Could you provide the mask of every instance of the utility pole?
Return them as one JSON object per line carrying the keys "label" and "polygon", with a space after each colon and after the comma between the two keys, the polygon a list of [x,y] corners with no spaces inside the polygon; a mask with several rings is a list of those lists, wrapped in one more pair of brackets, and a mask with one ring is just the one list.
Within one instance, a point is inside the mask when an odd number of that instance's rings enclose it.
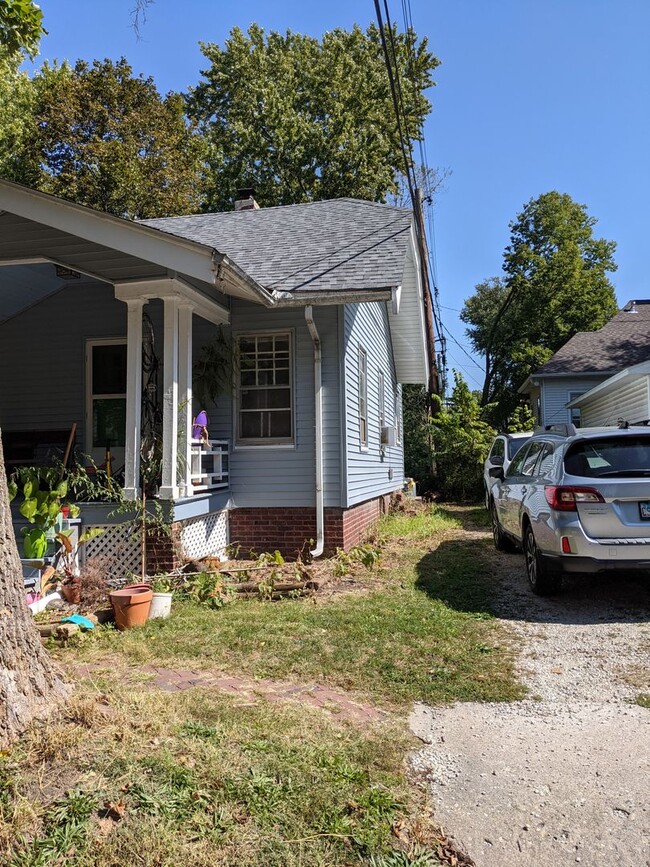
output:
{"label": "utility pole", "polygon": [[432,395],[440,395],[441,391],[440,379],[436,356],[435,343],[436,338],[434,324],[433,306],[429,276],[428,261],[428,251],[424,223],[423,198],[421,188],[415,187],[415,195],[414,208],[417,244],[420,262],[421,278],[424,292],[426,336],[429,366],[428,400],[430,412],[434,411]]}

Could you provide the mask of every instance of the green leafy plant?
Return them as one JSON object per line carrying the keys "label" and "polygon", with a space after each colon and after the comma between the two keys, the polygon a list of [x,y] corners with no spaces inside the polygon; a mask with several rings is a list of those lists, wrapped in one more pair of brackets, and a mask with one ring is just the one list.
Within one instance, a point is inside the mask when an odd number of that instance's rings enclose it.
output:
{"label": "green leafy plant", "polygon": [[33,526],[22,530],[24,538],[23,547],[26,558],[40,558],[46,555],[48,542],[55,540],[56,528],[61,528],[62,516],[62,508],[66,505],[72,517],[79,514],[79,508],[65,501],[68,493],[68,482],[62,478],[60,469],[56,467],[24,467],[17,470],[8,487],[10,502],[21,492],[23,497],[19,507],[20,514]]}
{"label": "green leafy plant", "polygon": [[183,589],[186,595],[195,602],[213,609],[222,608],[232,597],[232,591],[229,584],[220,573],[200,572],[188,576]]}
{"label": "green leafy plant", "polygon": [[151,586],[154,593],[168,593],[172,592],[172,581],[168,575],[155,575],[151,583]]}

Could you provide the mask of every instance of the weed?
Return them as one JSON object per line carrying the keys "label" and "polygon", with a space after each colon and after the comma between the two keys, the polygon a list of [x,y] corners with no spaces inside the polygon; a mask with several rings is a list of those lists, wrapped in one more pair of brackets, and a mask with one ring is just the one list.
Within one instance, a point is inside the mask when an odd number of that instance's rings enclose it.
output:
{"label": "weed", "polygon": [[636,696],[635,703],[641,707],[650,709],[650,694],[646,693],[641,693]]}

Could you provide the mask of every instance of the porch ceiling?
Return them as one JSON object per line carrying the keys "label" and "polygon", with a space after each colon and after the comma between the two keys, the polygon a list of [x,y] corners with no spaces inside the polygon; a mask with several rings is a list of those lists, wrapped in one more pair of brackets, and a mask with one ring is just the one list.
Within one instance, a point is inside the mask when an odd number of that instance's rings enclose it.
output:
{"label": "porch ceiling", "polygon": [[56,268],[51,264],[29,264],[18,266],[0,266],[0,323],[30,307],[56,292],[65,285],[66,281],[56,275]]}

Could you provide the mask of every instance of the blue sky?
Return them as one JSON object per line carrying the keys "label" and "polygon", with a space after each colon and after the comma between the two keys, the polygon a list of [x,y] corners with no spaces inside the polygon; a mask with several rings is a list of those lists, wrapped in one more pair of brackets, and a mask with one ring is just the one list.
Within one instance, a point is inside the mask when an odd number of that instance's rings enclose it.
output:
{"label": "blue sky", "polygon": [[[553,189],[568,193],[598,219],[596,234],[617,242],[618,271],[612,277],[619,301],[650,297],[646,259],[650,189],[650,50],[650,1],[638,0],[410,0],[416,33],[428,37],[432,51],[442,60],[430,97],[434,106],[425,130],[429,165],[449,168],[452,173],[435,208],[435,251],[443,317],[446,327],[471,356],[457,312],[478,281],[500,273],[503,250],[508,241],[508,225],[529,199]],[[267,29],[292,30],[321,36],[324,31],[357,23],[364,26],[374,19],[373,0],[331,0],[321,6],[293,0],[226,2],[222,0],[157,0],[149,9],[138,41],[129,23],[133,0],[40,0],[49,34],[43,41],[37,64],[44,59],[126,57],[137,73],[153,76],[160,90],[183,90],[197,82],[205,65],[198,41],[222,43],[232,26],[246,27],[254,20]],[[450,339],[448,345],[448,364],[461,370],[474,388],[482,382],[481,369]],[[392,17],[400,23],[402,3],[389,2]]]}

